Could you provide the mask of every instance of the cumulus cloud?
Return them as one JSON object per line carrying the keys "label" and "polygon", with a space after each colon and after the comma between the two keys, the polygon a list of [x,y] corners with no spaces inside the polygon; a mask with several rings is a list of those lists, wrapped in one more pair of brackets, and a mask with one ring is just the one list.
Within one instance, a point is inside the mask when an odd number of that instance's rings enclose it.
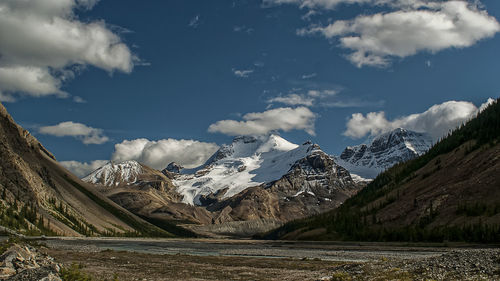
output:
{"label": "cumulus cloud", "polygon": [[88,175],[95,170],[103,166],[109,162],[108,160],[96,160],[89,162],[67,161],[63,161],[59,162],[61,165],[67,169],[80,178],[82,178]]}
{"label": "cumulus cloud", "polygon": [[393,57],[403,58],[424,51],[434,53],[449,48],[463,48],[472,46],[482,39],[493,37],[500,29],[500,25],[496,19],[474,4],[463,1],[425,2],[416,1],[406,1],[413,4],[414,8],[385,13],[379,13],[371,15],[361,15],[352,20],[340,20],[326,26],[313,26],[296,31],[299,35],[320,34],[329,39],[334,38],[339,38],[341,47],[354,51],[346,57],[356,66],[361,67],[365,65],[383,67],[387,66]]}
{"label": "cumulus cloud", "polygon": [[70,136],[76,138],[80,140],[85,144],[102,144],[110,140],[109,138],[103,134],[103,130],[90,127],[84,124],[80,123],[76,123],[71,121],[63,122],[56,125],[50,126],[44,126],[39,128],[39,133],[59,137],[63,137]]}
{"label": "cumulus cloud", "polygon": [[311,135],[315,135],[314,127],[316,116],[316,114],[312,112],[306,107],[299,107],[295,108],[285,107],[268,110],[263,112],[251,113],[246,114],[242,117],[244,121],[228,120],[221,120],[209,126],[208,131],[216,134],[216,132],[234,136],[237,135],[261,135],[266,134],[272,131],[279,131],[303,130]]}
{"label": "cumulus cloud", "polygon": [[90,9],[99,1],[95,0],[62,0],[58,1],[46,0],[35,1],[23,0],[8,0],[0,2],[0,68],[0,96],[4,100],[13,100],[16,95],[26,95],[36,97],[55,95],[62,97],[69,96],[61,90],[61,86],[64,81],[74,75],[72,67],[90,65],[109,71],[119,70],[127,73],[132,70],[135,59],[128,48],[121,40],[119,36],[111,31],[103,21],[81,22],[73,12],[77,9]]}
{"label": "cumulus cloud", "polygon": [[232,69],[234,75],[241,78],[245,78],[250,77],[248,76],[254,72],[254,70],[253,69],[241,70],[236,69]]}
{"label": "cumulus cloud", "polygon": [[426,132],[435,140],[439,139],[455,128],[474,117],[480,111],[493,102],[493,99],[487,99],[489,100],[478,108],[473,103],[462,101],[450,101],[440,104],[434,105],[424,112],[401,117],[391,121],[387,119],[384,112],[371,112],[365,115],[358,113],[352,114],[346,125],[347,128],[343,135],[353,138],[361,138],[367,135],[372,135],[372,136],[398,128],[403,128],[419,132]]}
{"label": "cumulus cloud", "polygon": [[115,150],[112,156],[112,161],[120,162],[127,160],[134,160],[159,170],[163,169],[171,162],[176,162],[181,165],[188,168],[196,167],[204,163],[219,147],[214,143],[209,143],[192,140],[163,139],[157,141],[153,141],[142,138],[133,140],[126,140],[115,145]]}

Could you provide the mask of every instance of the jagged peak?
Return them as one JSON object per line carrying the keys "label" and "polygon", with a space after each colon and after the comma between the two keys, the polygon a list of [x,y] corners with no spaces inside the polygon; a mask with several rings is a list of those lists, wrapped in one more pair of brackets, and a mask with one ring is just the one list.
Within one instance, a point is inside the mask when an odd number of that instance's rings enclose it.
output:
{"label": "jagged peak", "polygon": [[161,171],[167,171],[172,173],[176,173],[179,174],[184,168],[183,166],[175,162],[170,162],[165,169]]}
{"label": "jagged peak", "polygon": [[203,166],[209,165],[219,160],[230,157],[233,158],[244,157],[248,157],[255,154],[264,153],[274,151],[291,151],[299,146],[293,143],[292,143],[278,135],[274,134],[267,134],[269,135],[251,136],[238,136],[234,138],[231,144],[222,145],[206,162]]}
{"label": "jagged peak", "polygon": [[432,145],[432,139],[425,133],[421,133],[402,128],[397,128],[374,137],[369,145],[363,144],[348,147],[340,154],[341,165],[345,167],[351,172],[359,175],[365,178],[374,178],[379,172],[388,168],[397,163],[411,159],[426,152]]}
{"label": "jagged peak", "polygon": [[394,140],[396,137],[398,141],[403,141],[406,139],[413,137],[418,137],[425,138],[431,140],[430,136],[427,134],[422,132],[418,132],[402,128],[396,128],[396,129],[383,133],[374,137],[371,142],[372,145],[381,142]]}
{"label": "jagged peak", "polygon": [[111,161],[103,166],[94,171],[90,174],[81,180],[95,184],[100,184],[106,186],[115,186],[123,182],[128,183],[132,183],[136,181],[138,176],[143,172],[143,165],[137,161],[133,160],[125,160],[118,163]]}

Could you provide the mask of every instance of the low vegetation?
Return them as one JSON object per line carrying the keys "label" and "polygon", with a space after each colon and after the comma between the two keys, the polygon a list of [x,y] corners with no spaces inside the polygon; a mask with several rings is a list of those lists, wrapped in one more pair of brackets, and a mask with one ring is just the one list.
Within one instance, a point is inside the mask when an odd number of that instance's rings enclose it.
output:
{"label": "low vegetation", "polygon": [[124,236],[128,237],[132,236],[161,237],[173,237],[174,235],[164,230],[153,225],[148,224],[140,221],[132,216],[126,212],[117,208],[108,202],[82,186],[68,177],[64,178],[69,182],[78,190],[87,196],[99,205],[110,213],[136,230],[135,232],[129,232],[119,233],[115,232],[107,233],[106,237],[107,236]]}
{"label": "low vegetation", "polygon": [[50,221],[47,220],[38,212],[38,208],[32,204],[23,204],[16,198],[10,200],[5,196],[7,190],[3,189],[2,194],[2,199],[0,203],[0,225],[9,229],[13,229],[25,235],[54,235],[58,234],[51,230],[50,225]]}

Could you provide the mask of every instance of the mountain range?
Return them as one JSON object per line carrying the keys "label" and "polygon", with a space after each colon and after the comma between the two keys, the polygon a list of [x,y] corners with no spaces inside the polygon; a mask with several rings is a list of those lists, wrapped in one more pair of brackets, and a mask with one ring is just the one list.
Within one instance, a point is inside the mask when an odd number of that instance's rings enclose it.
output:
{"label": "mountain range", "polygon": [[[427,135],[403,129],[397,129],[375,137],[369,143],[346,148],[339,157],[325,154],[318,145],[308,141],[300,145],[292,143],[277,135],[235,137],[231,144],[224,145],[201,166],[188,170],[176,163],[170,163],[162,172],[132,160],[118,163],[110,162],[80,180],[58,164],[53,155],[25,130],[18,126],[2,106],[2,158],[0,184],[4,215],[16,213],[23,218],[20,222],[7,221],[2,224],[27,232],[72,235],[133,235],[224,236],[249,236],[279,227],[288,222],[344,208],[343,202],[354,196],[361,190],[361,194],[380,181],[378,177],[365,188],[369,181],[382,171],[382,177],[395,168],[425,154],[433,143]],[[31,220],[25,219],[28,212]]]}
{"label": "mountain range", "polygon": [[120,163],[110,163],[93,172],[82,180],[97,185],[97,189],[115,202],[142,217],[167,222],[176,222],[197,232],[244,234],[250,234],[277,226],[286,221],[316,214],[335,208],[365,185],[354,181],[347,170],[336,164],[333,158],[322,151],[318,145],[309,142],[299,145],[291,143],[279,136],[271,134],[266,136],[252,137],[236,137],[231,144],[223,146],[200,167],[192,169],[184,169],[176,163],[171,163],[161,173],[134,161],[128,161]]}
{"label": "mountain range", "polygon": [[263,236],[269,239],[343,240],[404,241],[445,241],[496,242],[500,240],[500,105],[497,100],[471,120],[435,144],[429,151],[414,159],[396,165],[383,172],[357,194],[344,202],[340,208],[305,219],[293,221]]}

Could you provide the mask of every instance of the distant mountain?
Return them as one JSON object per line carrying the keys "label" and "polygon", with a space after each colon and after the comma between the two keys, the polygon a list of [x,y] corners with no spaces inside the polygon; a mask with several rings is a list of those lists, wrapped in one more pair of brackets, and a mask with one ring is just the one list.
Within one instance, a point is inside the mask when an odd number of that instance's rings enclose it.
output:
{"label": "distant mountain", "polygon": [[432,145],[432,139],[427,134],[415,132],[400,128],[380,135],[374,138],[370,144],[362,144],[346,148],[336,160],[338,164],[342,166],[352,173],[367,179],[373,179],[381,172],[391,167],[396,164],[412,159],[426,152]]}
{"label": "distant mountain", "polygon": [[190,204],[203,205],[199,198],[212,194],[219,194],[224,198],[229,198],[248,188],[277,180],[286,174],[295,163],[313,152],[313,144],[308,142],[300,146],[289,142],[277,135],[254,137],[248,136],[236,137],[231,144],[222,146],[202,167],[191,170],[182,170],[180,175],[173,182],[177,187],[178,192],[183,196],[183,202]]}
{"label": "distant mountain", "polygon": [[359,190],[360,186],[353,181],[348,171],[336,164],[330,156],[325,153],[316,145],[310,143],[306,143],[282,155],[286,160],[290,154],[301,154],[303,157],[294,162],[285,174],[278,179],[245,189],[234,196],[223,197],[227,189],[220,190],[215,194],[207,196],[202,195],[199,200],[209,210],[218,210],[222,214],[216,219],[222,222],[226,220],[248,221],[254,219],[273,219],[283,222],[324,212],[337,207]]}
{"label": "distant mountain", "polygon": [[[236,137],[231,144],[222,146],[204,165],[194,169],[186,169],[172,162],[161,173],[133,161],[107,164],[83,179],[98,185],[100,190],[115,202],[139,215],[157,219],[192,222],[204,227],[188,226],[199,232],[226,232],[229,223],[234,231],[247,233],[268,228],[289,220],[323,212],[336,207],[359,190],[361,186],[353,181],[348,171],[336,164],[332,157],[321,151],[320,147],[310,142],[299,145],[291,143],[277,135],[255,137]],[[163,182],[163,188],[156,188]]]}
{"label": "distant mountain", "polygon": [[175,234],[183,236],[193,236],[193,233],[187,232],[174,225],[180,222],[189,222],[197,224],[203,224],[210,223],[212,218],[211,214],[204,209],[182,203],[182,196],[176,191],[171,179],[161,172],[135,161],[130,160],[118,163],[111,162],[96,170],[81,180],[95,185],[96,189],[113,201],[123,207],[135,214]]}
{"label": "distant mountain", "polygon": [[52,154],[40,144],[36,138],[15,123],[4,107],[0,103],[0,225],[28,235],[64,235],[69,236],[90,235],[94,236],[125,235],[129,233],[136,235],[147,235],[170,236],[170,234],[140,219],[97,192],[92,185],[86,184],[74,176],[60,165]]}
{"label": "distant mountain", "polygon": [[363,240],[386,241],[451,241],[500,242],[500,105],[498,101],[482,111],[479,115],[433,146],[429,151],[414,159],[394,166],[381,174],[357,194],[344,202],[342,206],[332,211],[303,220],[292,221],[280,228],[265,235],[265,238],[323,240]]}

